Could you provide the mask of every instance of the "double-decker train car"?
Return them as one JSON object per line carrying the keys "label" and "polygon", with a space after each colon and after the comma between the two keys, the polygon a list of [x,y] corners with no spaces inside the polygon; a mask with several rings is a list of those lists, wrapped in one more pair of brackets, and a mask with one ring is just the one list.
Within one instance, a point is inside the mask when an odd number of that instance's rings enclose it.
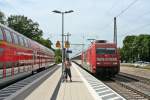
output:
{"label": "double-decker train car", "polygon": [[120,58],[118,53],[116,44],[114,43],[109,43],[105,40],[97,40],[95,41],[90,45],[86,51],[82,52],[81,57],[82,64],[84,68],[94,74],[102,76],[111,76],[109,77],[116,75],[120,70],[120,60],[119,60]]}
{"label": "double-decker train car", "polygon": [[54,52],[50,49],[49,49],[38,43],[32,40],[17,32],[1,24],[0,25],[0,81],[5,80],[9,77],[14,77],[19,74],[31,73],[42,70],[51,65],[55,63],[54,60]]}

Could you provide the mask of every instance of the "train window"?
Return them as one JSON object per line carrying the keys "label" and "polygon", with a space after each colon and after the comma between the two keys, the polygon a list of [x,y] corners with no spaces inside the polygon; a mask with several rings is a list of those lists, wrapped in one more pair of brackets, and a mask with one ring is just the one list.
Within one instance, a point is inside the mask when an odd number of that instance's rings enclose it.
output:
{"label": "train window", "polygon": [[23,42],[23,46],[25,46],[25,41],[23,37],[22,38]]}
{"label": "train window", "polygon": [[19,37],[19,44],[22,45],[22,40],[20,36]]}
{"label": "train window", "polygon": [[28,44],[26,39],[24,39],[25,47],[28,47]]}
{"label": "train window", "polygon": [[27,41],[29,49],[31,46],[30,41],[28,39]]}
{"label": "train window", "polygon": [[115,48],[97,48],[96,50],[96,54],[115,54]]}
{"label": "train window", "polygon": [[23,46],[24,46],[23,38],[20,36],[19,35],[20,45]]}
{"label": "train window", "polygon": [[0,40],[3,40],[3,33],[0,27]]}
{"label": "train window", "polygon": [[10,31],[9,31],[5,29],[4,32],[5,30],[6,38],[7,42],[13,43],[12,42],[12,40]]}
{"label": "train window", "polygon": [[107,54],[115,54],[115,48],[106,48]]}
{"label": "train window", "polygon": [[14,33],[13,35],[14,37],[14,42],[15,44],[19,44],[18,40],[18,36]]}
{"label": "train window", "polygon": [[106,54],[106,48],[97,48],[96,50],[96,54]]}
{"label": "train window", "polygon": [[25,38],[24,41],[25,47],[27,47],[26,40]]}

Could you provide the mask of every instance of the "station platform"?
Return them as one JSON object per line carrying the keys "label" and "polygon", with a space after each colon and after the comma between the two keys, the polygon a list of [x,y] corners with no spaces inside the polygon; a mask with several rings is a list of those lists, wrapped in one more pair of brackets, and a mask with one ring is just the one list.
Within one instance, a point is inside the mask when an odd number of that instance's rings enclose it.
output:
{"label": "station platform", "polygon": [[72,82],[65,82],[61,83],[61,86],[57,96],[57,100],[94,100],[94,98],[89,91],[85,85],[82,79],[81,80],[81,76],[78,74],[78,70],[74,68],[75,66],[73,63],[73,68],[71,68],[72,78]]}
{"label": "station platform", "polygon": [[126,73],[137,76],[147,78],[145,79],[150,79],[150,70],[148,69],[139,68],[126,66],[121,66],[120,71],[120,72],[125,73]]}
{"label": "station platform", "polygon": [[61,67],[50,77],[46,80],[39,86],[26,97],[25,100],[125,100],[125,99],[114,91],[104,84],[99,80],[94,77],[74,63],[72,63],[71,71],[72,75],[72,82],[68,81],[69,82],[62,82],[61,79],[61,75],[62,71]]}

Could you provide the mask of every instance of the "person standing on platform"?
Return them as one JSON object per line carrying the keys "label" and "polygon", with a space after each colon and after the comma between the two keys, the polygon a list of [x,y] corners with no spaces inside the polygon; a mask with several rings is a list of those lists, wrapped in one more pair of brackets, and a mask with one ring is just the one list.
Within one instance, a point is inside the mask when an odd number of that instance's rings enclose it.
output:
{"label": "person standing on platform", "polygon": [[71,77],[72,77],[70,68],[72,65],[69,59],[70,58],[66,58],[65,65],[65,79],[67,83],[67,78],[69,75],[70,81],[71,83],[72,81]]}

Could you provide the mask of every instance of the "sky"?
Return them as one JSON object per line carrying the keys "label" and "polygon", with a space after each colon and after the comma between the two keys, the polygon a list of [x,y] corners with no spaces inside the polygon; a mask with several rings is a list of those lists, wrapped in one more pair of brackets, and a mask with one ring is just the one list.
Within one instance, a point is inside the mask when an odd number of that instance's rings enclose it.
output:
{"label": "sky", "polygon": [[[113,21],[114,17],[118,15],[122,11],[135,0],[0,0],[0,10],[5,13],[7,17],[11,15],[22,15],[26,16],[34,21],[39,23],[40,27],[43,31],[44,32],[43,37],[45,38],[49,38],[51,39],[54,45],[52,46],[55,47],[55,44],[57,40],[61,40],[62,27],[61,20],[62,22],[61,16],[62,15],[58,14],[52,12],[53,10],[66,11],[71,10],[75,11],[73,13],[65,14],[64,17],[64,33],[70,33],[71,35],[69,38],[71,44],[79,44],[83,43],[85,44],[84,48],[88,48],[87,47],[90,43],[91,42],[87,40],[90,39],[106,40],[112,42],[113,40]],[[123,43],[122,42],[126,35],[136,35],[144,33],[145,34],[150,34],[150,8],[149,3],[150,5],[150,0],[137,0],[135,4],[134,4],[117,18],[117,25],[118,43],[118,47],[122,47]],[[77,45],[72,45],[70,49],[75,53],[81,51],[82,47],[83,46]]]}

